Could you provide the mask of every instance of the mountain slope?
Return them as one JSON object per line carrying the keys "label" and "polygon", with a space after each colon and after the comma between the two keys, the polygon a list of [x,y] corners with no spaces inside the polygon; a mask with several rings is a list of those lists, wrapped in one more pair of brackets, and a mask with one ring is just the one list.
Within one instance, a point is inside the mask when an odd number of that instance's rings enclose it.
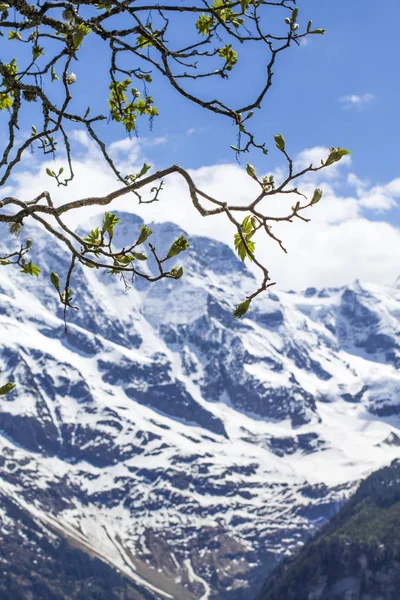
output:
{"label": "mountain slope", "polygon": [[[381,287],[358,283],[342,289],[267,294],[242,321],[231,318],[232,308],[255,286],[253,277],[226,246],[207,238],[193,237],[189,253],[176,258],[185,268],[185,278],[151,285],[139,280],[127,293],[119,280],[89,269],[79,272],[72,284],[80,312],[70,314],[70,336],[63,335],[62,312],[48,278],[51,271],[65,272],[68,256],[45,234],[23,232],[34,239],[34,260],[43,270],[38,281],[6,268],[0,268],[0,378],[17,382],[17,389],[2,399],[0,418],[0,488],[44,520],[50,515],[54,526],[79,538],[81,544],[96,549],[146,591],[163,597],[243,600],[256,594],[265,576],[265,564],[272,566],[284,555],[294,551],[336,511],[361,478],[398,455],[400,373],[396,370],[400,354],[400,290],[395,286]],[[116,234],[116,242],[125,247],[138,233],[142,220],[127,214]],[[167,248],[182,231],[169,223],[153,226],[155,247]]]}
{"label": "mountain slope", "polygon": [[400,585],[400,542],[398,534],[400,530],[400,460],[396,460],[391,466],[374,473],[362,483],[357,491],[327,526],[294,557],[281,563],[268,578],[258,600],[341,600],[346,597],[355,600],[398,600]]}
{"label": "mountain slope", "polygon": [[147,592],[121,575],[93,551],[83,547],[78,540],[63,531],[61,537],[59,531],[48,523],[43,522],[10,497],[0,493],[0,539],[1,543],[0,562],[0,596],[2,600],[25,600],[29,598],[44,600],[108,600],[112,598],[119,600],[154,600],[156,596]]}

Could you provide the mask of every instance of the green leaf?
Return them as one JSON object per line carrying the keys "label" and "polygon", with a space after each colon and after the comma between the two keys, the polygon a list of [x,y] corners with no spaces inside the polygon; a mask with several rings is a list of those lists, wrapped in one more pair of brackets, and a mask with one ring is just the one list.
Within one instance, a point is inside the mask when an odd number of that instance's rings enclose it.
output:
{"label": "green leaf", "polygon": [[210,32],[210,30],[213,24],[213,19],[211,16],[205,15],[205,13],[201,14],[196,23],[196,29],[198,30],[199,34],[203,36],[207,36]]}
{"label": "green leaf", "polygon": [[320,188],[316,188],[318,189],[315,189],[310,205],[313,205],[317,203],[321,200],[323,193],[323,192]]}
{"label": "green leaf", "polygon": [[251,233],[252,235],[254,229],[252,221],[252,217],[253,216],[249,215],[243,220],[241,227],[241,231],[247,235]]}
{"label": "green leaf", "polygon": [[233,316],[237,318],[242,318],[247,312],[249,308],[251,303],[250,299],[247,300],[237,305],[233,313]]}
{"label": "green leaf", "polygon": [[23,39],[19,31],[10,31],[8,34],[8,39],[10,40],[14,40],[23,41]]}
{"label": "green leaf", "polygon": [[309,34],[316,34],[323,35],[327,32],[326,31],[325,29],[317,29],[308,31]]}
{"label": "green leaf", "polygon": [[338,148],[333,148],[335,147],[331,148],[330,149],[330,153],[326,162],[325,161],[325,166],[330,166],[330,165],[340,161],[344,156],[351,154],[351,151],[346,149]]}
{"label": "green leaf", "polygon": [[151,165],[150,165],[146,163],[145,162],[140,172],[138,173],[137,178],[139,178],[146,174],[151,168]]}
{"label": "green leaf", "polygon": [[182,235],[172,244],[168,253],[166,259],[169,259],[177,255],[186,250],[189,246],[188,240]]}
{"label": "green leaf", "polygon": [[103,219],[102,232],[104,233],[108,233],[110,237],[112,237],[114,233],[114,229],[116,224],[120,222],[120,218],[115,215],[117,214],[109,212],[106,212]]}
{"label": "green leaf", "polygon": [[7,4],[2,4],[4,3],[0,4],[0,12],[3,12],[8,10],[9,9],[9,5]]}
{"label": "green leaf", "polygon": [[86,242],[90,245],[94,245],[95,246],[100,245],[100,232],[98,226],[97,228],[92,230],[89,234],[84,240]]}
{"label": "green leaf", "polygon": [[233,66],[237,63],[237,52],[233,50],[232,46],[233,45],[229,44],[219,49],[218,55],[226,60],[227,70],[231,70]]}
{"label": "green leaf", "polygon": [[3,92],[1,93],[0,94],[0,110],[8,110],[12,107],[13,103],[13,99],[11,95],[12,94],[7,94]]}
{"label": "green leaf", "polygon": [[280,151],[284,152],[285,150],[285,140],[282,134],[278,134],[274,136],[276,146]]}
{"label": "green leaf", "polygon": [[138,238],[135,244],[135,246],[139,245],[143,243],[147,240],[147,238],[151,236],[152,232],[153,233],[151,229],[144,225],[142,225],[140,233]]}
{"label": "green leaf", "polygon": [[114,260],[114,265],[118,267],[117,263],[119,263],[125,266],[128,266],[134,259],[135,258],[131,255],[129,255],[121,254],[117,256],[115,262]]}
{"label": "green leaf", "polygon": [[246,243],[248,248],[248,251],[239,234],[237,232],[234,239],[235,249],[237,250],[239,257],[243,262],[247,257],[251,261],[253,260],[252,256],[248,253],[250,252],[254,255],[255,248],[255,244],[252,240],[246,239]]}
{"label": "green leaf", "polygon": [[16,386],[17,385],[11,382],[8,382],[8,383],[0,387],[0,396],[5,395],[14,389],[15,389]]}
{"label": "green leaf", "polygon": [[254,254],[255,248],[255,243],[251,239],[255,232],[255,231],[251,215],[248,215],[244,220],[240,228],[242,233],[242,235],[246,242],[247,248],[242,239],[239,233],[236,233],[234,237],[234,245],[240,259],[243,261],[247,258],[252,261],[253,259],[249,252]]}
{"label": "green leaf", "polygon": [[59,78],[55,72],[54,67],[52,67],[51,72],[51,81],[59,80]]}
{"label": "green leaf", "polygon": [[183,275],[184,271],[182,266],[180,267],[173,267],[170,272],[171,276],[175,279],[180,279]]}
{"label": "green leaf", "polygon": [[292,21],[295,22],[296,22],[298,15],[299,10],[297,7],[292,10]]}
{"label": "green leaf", "polygon": [[39,277],[39,276],[41,269],[37,266],[32,263],[30,260],[28,264],[27,262],[22,268],[20,272],[24,274],[28,274],[32,276]]}
{"label": "green leaf", "polygon": [[10,77],[16,78],[18,71],[17,62],[15,58],[13,58],[11,62],[7,64],[3,64],[4,69]]}
{"label": "green leaf", "polygon": [[46,171],[47,175],[54,178],[55,177],[55,173],[51,170],[48,168],[46,168]]}
{"label": "green leaf", "polygon": [[132,252],[133,257],[137,259],[138,260],[143,261],[147,260],[147,256],[145,254],[141,253]]}
{"label": "green leaf", "polygon": [[256,180],[257,180],[257,176],[255,168],[249,163],[247,163],[246,167],[246,171],[249,176]]}
{"label": "green leaf", "polygon": [[60,280],[59,275],[55,272],[51,272],[50,277],[51,282],[55,289],[60,293]]}
{"label": "green leaf", "polygon": [[87,27],[84,23],[80,23],[77,28],[76,32],[73,36],[73,47],[75,50],[79,48],[83,41],[86,36],[87,35],[91,32],[91,28]]}
{"label": "green leaf", "polygon": [[32,49],[32,54],[35,61],[39,56],[45,55],[44,50],[44,48],[37,45],[34,45]]}

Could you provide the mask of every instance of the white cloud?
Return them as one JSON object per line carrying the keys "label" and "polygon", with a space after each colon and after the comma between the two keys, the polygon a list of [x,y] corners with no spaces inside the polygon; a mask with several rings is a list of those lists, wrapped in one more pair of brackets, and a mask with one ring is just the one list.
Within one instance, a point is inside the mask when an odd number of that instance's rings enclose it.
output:
{"label": "white cloud", "polygon": [[350,108],[355,107],[360,109],[369,104],[375,99],[374,95],[368,92],[362,95],[358,95],[354,94],[346,95],[339,98],[339,101],[342,106],[342,108],[346,109]]}
{"label": "white cloud", "polygon": [[321,164],[321,160],[327,157],[329,153],[329,149],[325,147],[321,146],[318,146],[306,149],[305,149],[299,153],[296,157],[295,162],[295,169],[302,169],[312,165],[315,167],[319,166]]}
{"label": "white cloud", "polygon": [[285,288],[301,289],[310,286],[339,286],[353,281],[357,278],[382,284],[395,280],[399,272],[398,258],[400,250],[400,231],[386,222],[373,222],[359,217],[333,224],[309,223],[302,230],[298,227],[291,232],[286,232],[289,255],[268,254],[271,258],[273,276],[278,279],[279,286]]}
{"label": "white cloud", "polygon": [[383,211],[388,210],[396,205],[396,201],[392,196],[387,194],[384,186],[378,186],[366,192],[360,199],[360,204],[366,208],[379,211]]}
{"label": "white cloud", "polygon": [[400,178],[397,178],[384,185],[378,185],[372,186],[366,181],[360,180],[355,174],[351,173],[347,179],[348,183],[354,187],[361,206],[368,209],[380,212],[392,209],[397,205],[397,201],[400,197]]}
{"label": "white cloud", "polygon": [[299,42],[299,45],[303,47],[308,46],[310,42],[308,38],[301,38]]}
{"label": "white cloud", "polygon": [[[286,256],[271,239],[259,234],[255,237],[258,254],[269,268],[273,277],[281,288],[302,289],[309,286],[340,286],[358,278],[381,283],[393,280],[399,275],[400,230],[384,220],[372,222],[366,218],[366,210],[382,211],[391,208],[400,196],[400,178],[379,186],[361,180],[353,173],[347,176],[344,170],[350,163],[345,160],[331,168],[335,173],[328,178],[320,174],[307,177],[300,189],[310,196],[317,184],[324,189],[324,195],[319,204],[307,210],[305,216],[312,218],[308,224],[298,220],[273,225],[273,232],[281,238],[288,251]],[[160,202],[139,206],[134,195],[125,196],[114,203],[112,208],[137,213],[147,222],[175,221],[190,234],[211,236],[232,246],[234,227],[223,215],[202,218],[191,203],[186,184],[178,175],[166,178],[164,191]],[[19,175],[15,182],[15,195],[27,201],[44,189],[49,189],[56,204],[77,198],[101,195],[120,187],[114,175],[104,168],[104,160],[88,147],[82,159],[75,164],[76,178],[67,188],[57,188],[45,173],[45,166],[55,166],[49,162]],[[243,204],[253,200],[258,190],[257,185],[237,163],[203,167],[190,172],[197,186],[207,193],[231,204]],[[133,172],[144,163],[143,140],[113,143],[112,149]],[[273,215],[285,213],[293,203],[293,197],[282,196],[264,200],[263,210]],[[326,148],[311,148],[299,154],[295,164],[308,164],[326,155]],[[95,213],[103,213],[97,208],[90,208],[69,217],[69,223],[78,226]],[[354,188],[354,193],[343,194],[344,185]]]}
{"label": "white cloud", "polygon": [[347,177],[347,183],[352,186],[358,191],[363,191],[367,186],[367,182],[359,178],[353,173],[349,173]]}

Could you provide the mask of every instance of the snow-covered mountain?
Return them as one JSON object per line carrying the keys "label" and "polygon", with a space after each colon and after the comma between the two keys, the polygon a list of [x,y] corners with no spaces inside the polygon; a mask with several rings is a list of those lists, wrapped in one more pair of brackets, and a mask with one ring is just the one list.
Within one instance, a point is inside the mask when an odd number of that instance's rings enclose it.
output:
{"label": "snow-covered mountain", "polygon": [[[16,380],[17,390],[1,399],[0,419],[0,493],[8,502],[0,516],[0,537],[4,541],[13,529],[9,503],[26,513],[43,529],[73,540],[80,548],[121,570],[149,598],[185,600],[250,600],[262,584],[268,568],[281,556],[295,549],[338,508],[360,479],[400,454],[400,285],[382,287],[358,282],[340,289],[308,289],[304,293],[272,292],[257,301],[243,320],[232,319],[232,308],[255,286],[253,276],[225,245],[204,237],[192,237],[190,250],[175,260],[185,268],[185,278],[150,285],[140,279],[127,293],[118,279],[89,269],[78,272],[72,285],[80,312],[70,315],[70,336],[63,335],[62,313],[49,279],[50,271],[66,272],[68,256],[46,233],[34,234],[33,261],[43,269],[39,281],[5,267],[0,267],[0,381]],[[169,223],[153,226],[152,241],[158,249],[167,248],[182,231]],[[115,234],[121,247],[134,240],[142,223],[138,217],[127,214]],[[0,233],[3,245],[7,229],[2,227]],[[36,560],[46,561],[43,551]]]}

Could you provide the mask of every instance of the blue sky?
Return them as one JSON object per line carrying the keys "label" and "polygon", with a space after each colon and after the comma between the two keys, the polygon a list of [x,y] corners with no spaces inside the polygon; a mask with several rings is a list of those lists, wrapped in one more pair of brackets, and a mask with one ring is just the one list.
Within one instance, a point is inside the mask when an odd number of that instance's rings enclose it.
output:
{"label": "blue sky", "polygon": [[[397,15],[399,6],[397,0],[367,0],[362,3],[356,0],[299,0],[300,23],[312,18],[315,25],[327,28],[327,35],[310,37],[308,46],[294,48],[281,56],[276,68],[274,85],[266,98],[263,109],[255,122],[260,130],[260,136],[270,140],[275,132],[282,131],[295,152],[311,146],[341,145],[353,149],[353,168],[361,178],[367,177],[382,182],[395,177],[399,171],[400,145],[400,119],[398,115],[400,80],[398,76],[398,30]],[[168,155],[190,167],[196,167],[231,160],[230,143],[234,142],[231,124],[224,119],[205,112],[181,98],[173,91],[168,92],[163,87],[163,103],[154,95],[162,115],[155,121],[154,136],[170,136]],[[260,67],[264,65],[266,58],[253,53],[232,73],[230,85],[241,91],[244,83],[256,80]],[[367,93],[374,97],[368,102],[346,108],[338,99],[351,95],[364,97]],[[196,134],[188,141],[184,133],[193,128]],[[144,122],[140,127],[141,134],[148,136],[147,126]]]}
{"label": "blue sky", "polygon": [[[398,47],[397,0],[359,2],[355,0],[299,0],[299,22],[305,24],[311,17],[315,26],[327,28],[327,36],[309,36],[307,45],[292,49],[282,54],[276,67],[274,84],[266,98],[262,110],[253,117],[253,125],[259,133],[259,138],[267,140],[267,147],[274,148],[273,135],[279,131],[284,134],[293,153],[315,146],[340,146],[352,149],[352,168],[359,178],[368,180],[373,184],[383,184],[399,175],[400,143],[400,119],[398,115],[400,92],[400,78],[396,76],[398,69]],[[139,135],[147,137],[168,137],[167,148],[161,145],[153,150],[152,156],[159,166],[176,161],[186,167],[193,168],[232,161],[234,157],[229,145],[235,142],[235,132],[228,120],[204,111],[185,100],[167,86],[162,86],[159,94],[154,84],[153,94],[160,111],[151,134],[145,121],[139,124]],[[266,59],[257,49],[248,52],[232,73],[226,89],[242,98],[249,98],[263,72]],[[98,98],[107,94],[106,84],[99,81],[97,67],[105,58],[97,44],[91,51],[92,69],[85,63],[75,69],[86,79],[87,92],[85,97],[80,98],[82,105],[94,104],[93,89],[100,91]],[[260,154],[248,157],[260,170],[274,168],[281,158],[272,152],[267,159]],[[120,129],[111,125],[105,131],[105,136],[111,141],[121,137]],[[400,216],[397,209],[393,209],[386,217],[400,225]],[[207,87],[206,96],[212,96],[218,82],[214,80]],[[378,218],[371,213],[370,218]]]}
{"label": "blue sky", "polygon": [[[279,132],[284,133],[291,154],[318,160],[325,146],[341,146],[353,150],[351,162],[346,162],[325,179],[306,182],[306,186],[319,184],[326,189],[327,201],[312,212],[313,223],[289,237],[290,256],[282,258],[276,249],[264,248],[279,270],[289,274],[278,277],[284,287],[341,284],[359,277],[379,282],[393,280],[399,273],[397,258],[400,252],[400,214],[397,205],[400,194],[400,121],[398,114],[400,83],[398,76],[397,22],[398,0],[365,0],[299,0],[299,22],[304,25],[311,17],[314,25],[327,29],[326,36],[310,36],[307,44],[282,53],[276,66],[274,84],[264,102],[263,109],[255,114],[252,126],[271,150],[269,156],[254,154],[243,158],[242,171],[247,159],[254,164],[259,172],[271,172],[280,167],[281,154],[274,150],[273,135]],[[146,120],[139,122],[139,139],[123,143],[124,130],[112,123],[102,128],[106,142],[115,144],[114,149],[128,170],[145,159],[160,168],[176,162],[193,170],[197,181],[221,197],[242,199],[247,195],[252,182],[240,171],[229,145],[236,142],[234,128],[229,120],[212,114],[190,103],[165,84],[156,81],[151,91],[160,112],[151,133]],[[81,60],[72,67],[77,76],[75,107],[83,113],[90,104],[93,112],[105,110],[109,84],[103,75],[108,67],[107,58],[101,43],[92,36],[87,36]],[[209,222],[205,226],[193,213],[186,211],[188,200],[183,188],[174,183],[159,205],[143,209],[145,219],[174,219],[191,232],[214,235],[229,243],[233,235],[221,226],[217,235]],[[115,178],[106,174],[102,161],[84,144],[78,167],[81,179],[66,190],[54,189],[61,201],[66,196],[100,193],[116,187]],[[265,69],[266,57],[258,50],[242,48],[238,48],[243,59],[233,71],[224,93],[238,101],[250,97]],[[18,193],[24,195],[51,185],[44,174],[44,165],[31,164],[35,175],[27,183],[26,172],[15,182]],[[213,80],[204,87],[205,98],[215,96],[217,81]],[[22,123],[29,128],[34,119],[33,111]],[[13,52],[12,42],[2,46],[8,52]],[[300,257],[301,269],[295,257]],[[311,234],[312,244],[307,241]]]}
{"label": "blue sky", "polygon": [[[327,28],[327,36],[310,36],[308,44],[300,48],[296,47],[282,54],[275,69],[275,82],[265,100],[263,110],[253,118],[259,133],[273,147],[272,137],[277,131],[283,132],[294,153],[313,146],[339,145],[353,149],[353,168],[361,178],[372,178],[377,182],[384,182],[398,175],[400,127],[398,112],[400,81],[398,75],[398,26],[397,22],[398,0],[367,0],[362,3],[356,0],[299,0],[299,22],[305,24],[311,17],[315,26]],[[167,86],[162,85],[160,94],[155,84],[151,90],[161,115],[155,122],[153,136],[169,136],[168,157],[192,168],[233,160],[229,146],[236,138],[230,122],[192,105]],[[85,41],[84,58],[72,66],[79,78],[79,95],[75,101],[80,111],[91,105],[93,110],[104,110],[108,93],[108,81],[101,76],[107,67],[107,54],[103,51],[101,42],[90,35]],[[259,49],[247,52],[242,45],[237,49],[244,58],[232,72],[231,81],[224,85],[230,96],[249,98],[263,72],[266,59]],[[112,124],[103,130],[109,142],[122,137],[121,129]],[[339,99],[348,96],[364,98],[370,100],[348,106]],[[3,43],[3,51],[14,53],[17,44],[19,53],[22,45],[17,42]],[[206,96],[214,94],[218,83],[214,78],[207,86]],[[140,135],[151,136],[145,121],[139,124]],[[166,160],[164,147],[154,154],[157,162]],[[188,138],[186,134],[192,128],[195,134]],[[261,163],[262,157],[253,159]]]}

